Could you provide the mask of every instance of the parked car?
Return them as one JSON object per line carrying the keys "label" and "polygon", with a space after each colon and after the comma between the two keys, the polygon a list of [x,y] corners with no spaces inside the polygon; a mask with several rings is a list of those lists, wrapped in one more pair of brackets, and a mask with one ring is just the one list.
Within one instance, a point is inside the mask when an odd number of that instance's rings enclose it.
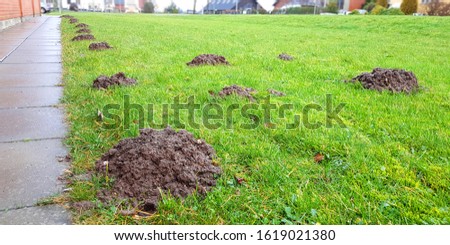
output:
{"label": "parked car", "polygon": [[80,9],[78,5],[79,4],[73,3],[71,3],[69,7],[69,10],[72,11],[78,12]]}
{"label": "parked car", "polygon": [[43,14],[50,12],[52,7],[50,7],[52,6],[45,1],[46,0],[41,0],[41,13],[45,13]]}

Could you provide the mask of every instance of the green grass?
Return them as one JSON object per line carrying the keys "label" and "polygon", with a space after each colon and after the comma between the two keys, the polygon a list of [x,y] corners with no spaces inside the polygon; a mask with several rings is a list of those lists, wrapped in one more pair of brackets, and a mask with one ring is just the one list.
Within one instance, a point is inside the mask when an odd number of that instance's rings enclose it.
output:
{"label": "green grass", "polygon": [[[346,103],[339,115],[347,127],[343,128],[335,124],[330,128],[308,129],[303,126],[289,130],[280,126],[275,129],[262,125],[252,130],[243,129],[238,125],[251,122],[248,118],[238,115],[233,118],[233,130],[223,126],[217,129],[187,127],[196,137],[204,139],[215,148],[223,174],[218,180],[217,187],[205,197],[192,196],[182,201],[166,196],[161,202],[157,213],[147,218],[133,218],[119,215],[118,208],[97,202],[96,192],[107,183],[100,177],[90,182],[76,181],[72,183],[71,201],[89,200],[97,203],[97,209],[76,213],[74,222],[82,224],[389,224],[450,224],[450,124],[450,51],[448,47],[450,18],[379,16],[202,16],[124,15],[76,13],[80,21],[89,24],[98,41],[108,41],[115,49],[99,52],[88,51],[89,41],[71,42],[75,28],[66,21],[62,23],[65,102],[70,125],[68,141],[73,159],[72,172],[82,174],[92,170],[97,159],[120,140],[138,135],[137,113],[133,113],[131,129],[104,129],[105,122],[96,121],[97,110],[111,103],[122,105],[124,96],[129,94],[131,103],[144,105],[155,104],[157,122],[161,121],[161,104],[172,102],[176,95],[183,101],[193,94],[198,104],[218,103],[225,107],[235,103],[242,106],[248,103],[246,99],[234,97],[223,99],[212,98],[207,91],[219,91],[223,86],[236,84],[256,89],[259,103],[269,94],[265,91],[270,88],[286,92],[286,97],[274,97],[270,100],[277,105],[292,103],[295,109],[284,119],[274,115],[273,123],[279,125],[292,121],[293,114],[300,114],[305,105],[315,103],[325,108],[326,94],[332,94],[334,105]],[[399,68],[414,71],[424,89],[411,95],[364,90],[358,85],[341,82],[376,67]],[[120,71],[138,80],[137,86],[98,91],[91,88],[92,82],[99,74],[110,75]],[[188,67],[184,64],[202,52],[224,55],[232,65],[215,67]],[[325,122],[325,112],[311,112],[312,122]],[[296,57],[291,63],[276,58],[282,51]],[[317,151],[326,154],[326,160],[318,164],[312,158]],[[245,178],[246,182],[240,185],[234,180],[235,176]],[[169,122],[173,121],[173,113],[169,112]],[[181,118],[186,121],[187,115],[183,112]],[[202,121],[198,112],[195,120]]]}

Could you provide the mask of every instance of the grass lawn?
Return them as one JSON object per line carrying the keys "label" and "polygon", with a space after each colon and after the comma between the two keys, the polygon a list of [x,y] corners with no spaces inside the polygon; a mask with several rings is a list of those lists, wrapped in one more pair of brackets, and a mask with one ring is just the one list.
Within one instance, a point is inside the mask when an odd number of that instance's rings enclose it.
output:
{"label": "grass lawn", "polygon": [[[111,120],[97,121],[97,112],[109,104],[118,104],[123,112],[124,97],[129,96],[130,103],[144,105],[155,104],[155,123],[161,123],[164,114],[173,128],[175,116],[172,111],[162,113],[162,104],[171,104],[177,95],[182,103],[192,96],[201,107],[214,102],[226,109],[234,103],[244,107],[250,101],[234,96],[221,99],[210,96],[208,90],[217,91],[228,85],[236,84],[257,90],[255,106],[263,104],[269,88],[285,92],[286,97],[270,97],[274,105],[293,104],[284,118],[275,113],[270,123],[261,122],[255,129],[245,129],[241,126],[253,121],[238,113],[218,128],[212,129],[202,124],[198,127],[187,125],[186,129],[213,146],[217,153],[217,161],[223,171],[216,187],[206,197],[192,196],[182,201],[165,195],[154,215],[141,218],[122,216],[118,207],[104,205],[97,201],[96,192],[106,184],[103,177],[94,177],[91,181],[75,180],[69,185],[73,190],[68,198],[72,202],[87,200],[97,203],[97,209],[76,212],[75,222],[81,224],[413,224],[450,224],[450,48],[450,18],[377,16],[187,16],[74,13],[81,22],[87,23],[98,41],[107,41],[115,49],[93,52],[88,50],[89,41],[72,42],[76,28],[65,19],[62,24],[65,103],[71,131],[67,140],[73,160],[72,171],[77,175],[92,171],[96,160],[122,139],[138,135],[139,122],[137,112],[132,110],[129,128],[106,129],[105,125],[111,124]],[[405,69],[415,72],[423,89],[411,95],[365,90],[359,85],[341,82],[364,72],[369,72],[376,67]],[[102,91],[91,89],[92,81],[99,75],[112,75],[120,71],[138,80],[138,85]],[[185,64],[203,52],[224,55],[232,66],[189,67]],[[291,129],[284,127],[309,104],[319,105],[323,111],[311,110],[308,119],[323,124],[318,128],[305,127],[302,117],[298,127]],[[333,108],[345,104],[339,115],[346,127],[341,127],[334,119],[332,127],[325,127],[327,93],[332,95]],[[290,62],[277,59],[277,55],[284,52],[296,57]],[[319,163],[314,162],[315,153],[322,153],[326,159]],[[181,111],[181,121],[188,122],[187,111]],[[195,121],[202,122],[201,113],[195,113]],[[157,127],[146,118],[145,127]],[[262,118],[262,110],[254,110],[255,116]],[[246,179],[242,184],[237,183],[236,177]]]}

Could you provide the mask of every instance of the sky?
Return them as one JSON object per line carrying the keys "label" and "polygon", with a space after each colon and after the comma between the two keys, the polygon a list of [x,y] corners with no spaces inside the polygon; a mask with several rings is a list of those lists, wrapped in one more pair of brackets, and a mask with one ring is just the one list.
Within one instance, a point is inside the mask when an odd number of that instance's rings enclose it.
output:
{"label": "sky", "polygon": [[[194,0],[153,0],[153,1],[157,7],[157,11],[163,11],[166,7],[170,5],[172,1],[179,7],[184,11],[193,9]],[[258,2],[265,8],[271,10],[273,7],[273,3],[277,0],[259,0]],[[203,8],[206,4],[208,0],[197,0],[197,4],[196,9],[199,10]]]}

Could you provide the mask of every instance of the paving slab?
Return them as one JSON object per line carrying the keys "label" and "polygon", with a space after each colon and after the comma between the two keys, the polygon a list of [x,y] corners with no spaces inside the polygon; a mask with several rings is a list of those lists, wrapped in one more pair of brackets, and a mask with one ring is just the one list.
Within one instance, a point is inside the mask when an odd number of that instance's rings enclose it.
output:
{"label": "paving slab", "polygon": [[6,35],[7,30],[3,30],[1,33],[0,37],[0,41],[4,40],[15,39],[20,39],[24,40],[26,37],[25,38],[21,38],[14,36],[10,35]]}
{"label": "paving slab", "polygon": [[9,108],[34,107],[39,107],[55,105],[59,103],[59,100],[62,94],[62,87],[42,87],[14,88],[2,89],[0,86],[0,98],[2,98],[0,101],[0,109]]}
{"label": "paving slab", "polygon": [[50,29],[51,28],[40,28],[39,30],[35,32],[27,38],[30,39],[38,38],[45,39],[51,37],[51,38],[56,39],[60,38],[61,34],[60,30],[58,30],[54,28]]}
{"label": "paving slab", "polygon": [[21,45],[21,47],[26,46],[36,46],[34,47],[38,49],[42,46],[61,46],[59,39],[51,38],[53,39],[45,39],[40,38],[36,39],[26,39]]}
{"label": "paving slab", "polygon": [[29,50],[16,49],[14,52],[15,55],[37,55],[41,56],[50,55],[56,55],[61,56],[61,50],[43,50],[39,49]]}
{"label": "paving slab", "polygon": [[4,39],[0,41],[0,47],[5,46],[17,46],[21,44],[23,41],[24,43],[24,39]]}
{"label": "paving slab", "polygon": [[59,37],[61,32],[59,28],[46,27],[46,28],[41,27],[38,31],[34,32],[33,34],[29,36],[29,38],[40,37]]}
{"label": "paving slab", "polygon": [[36,50],[36,49],[48,51],[61,51],[61,46],[57,45],[47,46],[41,46],[38,48],[34,45],[22,45],[18,47],[17,50]]}
{"label": "paving slab", "polygon": [[71,225],[70,212],[59,205],[49,205],[47,206],[43,206],[31,207],[19,209],[0,212],[0,225]]}
{"label": "paving slab", "polygon": [[51,40],[60,39],[60,33],[53,35],[33,35],[27,38],[27,40],[32,40],[30,41],[36,40],[40,40],[44,41],[47,40]]}
{"label": "paving slab", "polygon": [[16,34],[12,37],[21,37],[19,38],[25,37],[25,38],[33,34],[33,29],[29,26],[25,26],[24,23],[22,23],[15,26],[13,27],[15,28],[9,28],[5,30],[2,31],[2,34],[9,34],[5,36],[12,36],[12,34]]}
{"label": "paving slab", "polygon": [[23,44],[19,46],[21,47],[16,48],[18,49],[16,50],[34,50],[36,49],[50,51],[61,51],[61,45],[45,45],[27,44]]}
{"label": "paving slab", "polygon": [[14,53],[9,56],[2,62],[3,64],[14,63],[18,64],[21,63],[60,63],[62,58],[58,55],[17,55]]}
{"label": "paving slab", "polygon": [[10,73],[15,74],[46,73],[60,73],[62,72],[62,68],[60,64],[53,64],[51,65],[39,63],[31,64],[7,64],[1,63],[0,66],[0,74],[6,74]]}
{"label": "paving slab", "polygon": [[43,73],[41,74],[2,74],[0,77],[0,88],[13,87],[30,87],[51,86],[55,86],[61,83],[61,74],[57,73]]}
{"label": "paving slab", "polygon": [[33,32],[29,32],[19,31],[21,32],[5,30],[3,31],[2,32],[2,36],[4,36],[4,39],[16,38],[21,39],[25,39],[31,35],[32,33]]}
{"label": "paving slab", "polygon": [[59,138],[64,138],[66,129],[63,123],[64,122],[63,118],[64,118],[62,111],[58,108],[24,108],[26,109],[4,110],[0,110],[0,126],[0,142],[6,142],[27,140],[36,139]]}
{"label": "paving slab", "polygon": [[7,56],[8,55],[17,47],[13,45],[8,45],[6,46],[0,46],[0,62],[2,62]]}
{"label": "paving slab", "polygon": [[54,140],[46,140],[25,142],[7,143],[0,143],[0,205],[0,210],[17,208],[35,205],[40,199],[54,195],[61,192],[63,188],[63,183],[58,179],[67,167],[67,163],[57,161],[59,157],[63,157],[67,155],[67,151],[60,140],[56,139]]}

